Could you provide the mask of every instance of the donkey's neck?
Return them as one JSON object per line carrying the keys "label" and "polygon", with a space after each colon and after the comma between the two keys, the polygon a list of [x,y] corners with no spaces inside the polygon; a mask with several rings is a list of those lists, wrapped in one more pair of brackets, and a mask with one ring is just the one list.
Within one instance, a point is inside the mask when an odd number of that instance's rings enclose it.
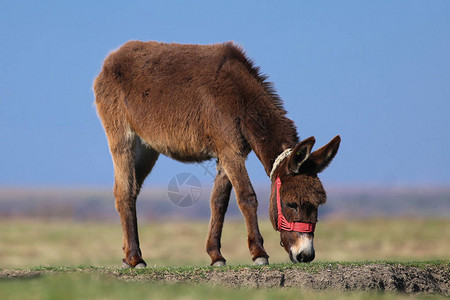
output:
{"label": "donkey's neck", "polygon": [[243,119],[243,130],[246,138],[252,149],[263,165],[266,173],[269,176],[276,158],[286,149],[295,147],[299,140],[294,123],[284,115],[285,113],[281,108],[279,111],[267,112],[264,113],[258,112],[256,116],[253,114]]}
{"label": "donkey's neck", "polygon": [[254,145],[251,145],[254,152],[261,162],[264,167],[266,174],[270,176],[274,163],[277,157],[287,149],[295,147],[295,143],[292,143],[286,140],[275,140],[269,141],[262,140],[254,143]]}

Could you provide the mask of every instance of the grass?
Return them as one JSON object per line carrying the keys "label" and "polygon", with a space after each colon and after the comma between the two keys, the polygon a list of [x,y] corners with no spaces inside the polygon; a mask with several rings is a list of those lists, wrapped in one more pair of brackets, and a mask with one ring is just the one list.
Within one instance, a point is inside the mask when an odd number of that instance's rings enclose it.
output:
{"label": "grass", "polygon": [[[385,260],[405,261],[418,260],[450,260],[450,219],[431,220],[421,219],[372,219],[370,220],[331,220],[318,223],[314,242],[317,262],[336,261],[362,261]],[[0,268],[6,269],[17,268],[26,268],[42,265],[54,266],[70,265],[120,266],[122,257],[122,233],[119,223],[81,223],[61,221],[23,220],[0,220]],[[210,264],[209,258],[204,248],[208,224],[204,222],[180,222],[176,224],[170,223],[141,223],[139,229],[142,253],[149,266],[205,266]],[[222,240],[222,251],[229,265],[247,265],[251,263],[246,241],[246,230],[243,222],[226,220]],[[269,221],[261,221],[260,227],[265,240],[265,247],[269,254],[271,264],[288,263],[288,256],[279,245],[279,233],[274,231]]]}
{"label": "grass", "polygon": [[125,269],[110,267],[101,267],[81,265],[77,266],[39,266],[26,269],[21,269],[31,272],[58,273],[79,272],[87,272],[110,273],[125,275],[134,274],[132,275],[164,274],[168,273],[173,274],[178,274],[188,276],[191,274],[199,274],[208,272],[213,270],[221,272],[235,271],[239,271],[243,269],[258,269],[263,270],[268,269],[273,270],[284,271],[288,269],[298,269],[313,273],[328,269],[335,269],[341,266],[357,267],[376,264],[379,265],[400,265],[404,267],[414,267],[422,269],[430,267],[438,267],[442,269],[450,271],[450,260],[433,260],[431,261],[410,261],[406,262],[390,261],[372,261],[326,262],[314,262],[307,264],[294,264],[290,263],[278,264],[272,264],[268,266],[236,265],[217,268],[208,266],[199,267],[193,266],[169,267],[159,267],[139,269]]}
{"label": "grass", "polygon": [[[157,223],[140,223],[141,249],[150,268],[141,270],[119,270],[122,254],[121,246],[122,234],[119,223],[83,223],[49,220],[0,220],[0,269],[9,270],[18,269],[31,275],[20,280],[0,279],[0,299],[122,299],[126,298],[145,299],[173,298],[178,299],[235,299],[239,298],[262,299],[445,299],[439,296],[406,295],[393,293],[322,291],[312,291],[289,288],[277,289],[234,289],[208,286],[203,284],[167,284],[127,282],[114,278],[111,274],[141,276],[155,275],[169,273],[187,276],[205,274],[210,271],[209,258],[204,249],[208,224],[201,222]],[[246,243],[246,231],[243,222],[226,220],[222,242],[224,254],[228,261],[228,267],[217,269],[223,271],[238,271],[242,268],[266,268],[282,270],[297,268],[313,272],[345,265],[361,266],[372,263],[383,264],[399,264],[421,268],[432,266],[450,269],[450,220],[402,219],[373,219],[369,220],[328,220],[318,224],[315,237],[316,259],[312,264],[294,265],[289,263],[287,255],[279,245],[279,234],[275,232],[268,221],[261,221],[260,226],[270,258],[271,265],[267,267],[252,267]]]}
{"label": "grass", "polygon": [[295,299],[301,300],[306,299],[445,299],[445,297],[435,296],[405,295],[394,293],[366,292],[315,291],[301,290],[292,288],[278,289],[233,289],[221,287],[213,287],[204,285],[168,284],[129,282],[124,282],[98,274],[88,274],[70,273],[66,274],[48,275],[22,280],[0,280],[0,299],[7,299],[125,299]]}
{"label": "grass", "polygon": [[281,288],[258,289],[242,288],[238,289],[202,284],[162,284],[154,282],[126,282],[117,278],[124,278],[120,275],[133,275],[137,277],[144,275],[167,274],[190,276],[213,270],[228,271],[238,271],[249,268],[262,270],[267,268],[279,270],[298,268],[312,272],[325,269],[336,268],[340,265],[357,267],[374,263],[388,265],[392,264],[424,268],[430,266],[437,266],[441,268],[450,269],[450,261],[428,261],[401,263],[390,261],[364,262],[318,262],[304,265],[282,264],[255,267],[243,266],[229,266],[224,268],[198,267],[187,266],[183,267],[163,267],[134,270],[123,270],[115,268],[84,266],[66,266],[58,267],[40,266],[29,269],[21,280],[9,279],[0,279],[0,299],[239,299],[243,298],[248,299],[351,299],[447,299],[443,296],[437,295],[410,295],[387,292],[338,291],[334,290],[315,291],[296,288]]}

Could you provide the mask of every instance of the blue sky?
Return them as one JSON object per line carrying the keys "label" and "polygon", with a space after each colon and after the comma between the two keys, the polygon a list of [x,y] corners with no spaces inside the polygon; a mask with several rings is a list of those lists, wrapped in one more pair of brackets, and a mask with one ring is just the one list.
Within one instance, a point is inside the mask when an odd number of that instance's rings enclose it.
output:
{"label": "blue sky", "polygon": [[[112,50],[131,39],[204,44],[233,40],[241,45],[273,82],[302,138],[315,135],[318,147],[339,133],[342,138],[341,148],[334,162],[320,177],[329,184],[445,184],[450,183],[450,27],[450,1],[254,1],[132,1],[0,1],[0,186],[107,186],[113,183],[113,169],[105,137],[93,105],[92,81],[100,70],[103,59]],[[212,182],[204,167],[213,172],[213,165],[187,165],[161,157],[147,181],[148,185],[166,186],[172,177],[181,172],[191,172],[203,181]],[[246,165],[255,184],[269,183],[260,163],[252,153]]]}

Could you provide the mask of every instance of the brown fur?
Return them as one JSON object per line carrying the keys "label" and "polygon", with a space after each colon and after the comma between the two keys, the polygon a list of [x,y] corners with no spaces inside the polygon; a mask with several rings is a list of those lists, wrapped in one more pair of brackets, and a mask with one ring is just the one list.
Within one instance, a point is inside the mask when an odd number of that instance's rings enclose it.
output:
{"label": "brown fur", "polygon": [[[224,217],[232,187],[234,188],[239,206],[245,218],[248,232],[248,244],[253,260],[259,257],[268,257],[263,247],[263,239],[259,231],[256,212],[257,200],[245,167],[245,159],[252,149],[269,175],[276,157],[287,148],[294,148],[298,142],[298,136],[293,122],[286,117],[281,101],[265,78],[247,57],[241,49],[232,43],[201,46],[131,41],[109,55],[104,62],[103,68],[94,83],[97,110],[105,130],[113,159],[115,174],[114,194],[124,233],[124,262],[133,267],[143,262],[139,245],[135,203],[144,179],[150,172],[160,153],[183,162],[196,162],[216,158],[218,171],[211,197],[211,218],[207,242],[207,251],[213,262],[225,261],[220,252],[220,239]],[[311,176],[290,185],[298,192],[282,189],[287,198],[300,196],[304,199],[311,199],[306,196],[323,188],[316,183],[317,177]],[[312,204],[316,207],[322,201],[318,195]],[[314,164],[310,164],[310,169],[314,169]]]}

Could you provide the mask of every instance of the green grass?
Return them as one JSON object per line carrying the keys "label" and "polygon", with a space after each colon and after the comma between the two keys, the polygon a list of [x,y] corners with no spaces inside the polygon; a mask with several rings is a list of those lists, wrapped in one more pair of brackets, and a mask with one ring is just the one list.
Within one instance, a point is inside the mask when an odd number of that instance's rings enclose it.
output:
{"label": "green grass", "polygon": [[[348,262],[314,262],[307,264],[295,264],[289,263],[277,264],[273,264],[266,266],[257,266],[247,265],[227,266],[218,268],[210,267],[194,267],[190,266],[178,267],[163,267],[139,269],[109,269],[121,274],[135,274],[139,275],[154,274],[162,274],[166,273],[177,274],[187,276],[191,274],[199,274],[208,272],[214,270],[222,272],[235,271],[239,271],[243,269],[266,269],[282,271],[290,269],[298,269],[312,273],[316,273],[323,270],[332,269],[336,269],[340,266],[357,267],[376,264],[379,265],[400,265],[404,267],[415,267],[421,269],[425,269],[429,267],[438,267],[450,271],[450,261],[446,260],[434,260],[432,261],[411,261],[407,262],[389,261],[370,261]],[[91,267],[87,267],[88,270]]]}
{"label": "green grass", "polygon": [[[58,221],[26,220],[0,220],[0,270],[16,270],[24,276],[20,279],[0,279],[0,299],[159,299],[172,298],[195,299],[238,299],[243,298],[256,299],[426,299],[443,297],[366,292],[311,291],[288,288],[278,289],[235,289],[207,286],[203,284],[167,284],[128,282],[115,278],[148,279],[169,273],[184,276],[206,276],[213,268],[208,266],[210,262],[205,250],[205,240],[208,224],[203,222],[151,223],[140,224],[141,249],[149,268],[140,270],[123,270],[118,268],[122,258],[122,232],[119,224],[105,223],[82,223]],[[226,256],[228,267],[213,269],[220,271],[238,271],[243,268],[265,268],[283,270],[298,268],[312,273],[327,269],[337,268],[341,265],[357,267],[373,263],[379,264],[423,268],[435,266],[450,270],[450,219],[372,219],[368,220],[331,220],[318,223],[315,238],[316,260],[309,264],[291,264],[285,252],[279,245],[279,233],[275,232],[268,221],[260,221],[260,228],[265,240],[265,247],[269,254],[271,266],[253,267],[246,244],[246,231],[243,222],[229,221],[225,223],[222,241],[222,253]]]}
{"label": "green grass", "polygon": [[438,267],[445,270],[450,270],[450,260],[432,260],[430,261],[410,261],[406,262],[392,261],[378,261],[336,262],[314,262],[306,264],[294,264],[290,263],[276,264],[265,266],[239,265],[219,267],[219,268],[207,266],[201,267],[192,266],[170,267],[152,267],[141,269],[125,269],[110,267],[101,267],[81,265],[77,266],[39,266],[26,269],[16,269],[17,271],[26,270],[32,272],[66,273],[69,272],[100,272],[109,273],[113,272],[119,274],[134,274],[138,275],[153,274],[163,274],[167,273],[184,275],[195,274],[200,274],[203,272],[208,272],[213,270],[222,272],[233,271],[239,271],[243,269],[268,269],[282,271],[289,269],[298,269],[312,273],[328,269],[335,269],[340,266],[357,267],[368,265],[400,265],[404,267],[415,267],[420,269],[424,269],[430,267]]}
{"label": "green grass", "polygon": [[291,288],[275,289],[234,289],[201,285],[175,284],[165,284],[130,282],[125,282],[96,273],[63,273],[39,276],[21,280],[0,280],[0,299],[115,299],[295,299],[299,300],[306,299],[445,299],[444,297],[436,296],[405,295],[394,293],[368,292],[315,291],[303,290]]}

